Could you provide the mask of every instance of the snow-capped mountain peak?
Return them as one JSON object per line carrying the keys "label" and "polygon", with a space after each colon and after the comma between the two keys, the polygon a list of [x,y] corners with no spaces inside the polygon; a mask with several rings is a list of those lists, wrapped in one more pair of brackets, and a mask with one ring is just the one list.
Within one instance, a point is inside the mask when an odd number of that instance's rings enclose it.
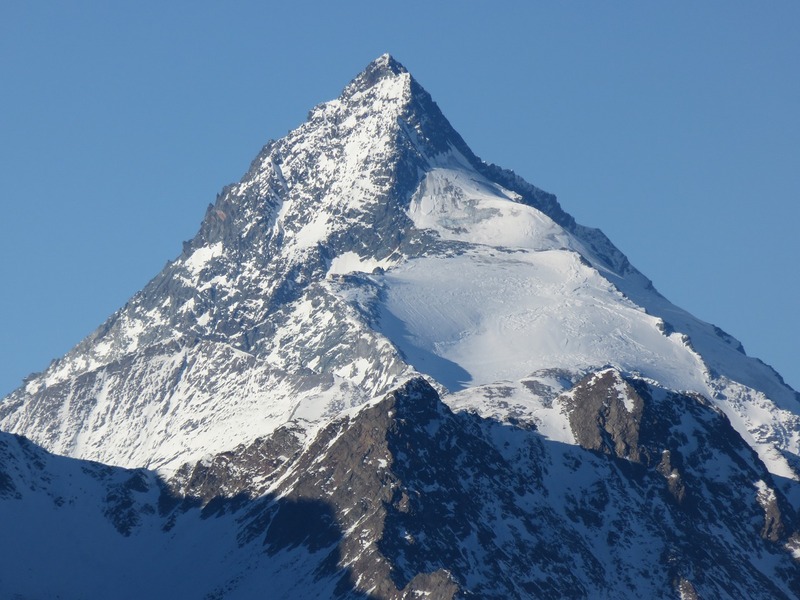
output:
{"label": "snow-capped mountain peak", "polygon": [[406,81],[410,76],[408,70],[388,53],[384,53],[372,62],[357,76],[346,86],[342,95],[346,97],[365,90],[377,84],[380,80],[388,78],[394,79],[402,77]]}
{"label": "snow-capped mountain peak", "polygon": [[0,404],[0,423],[8,431],[23,433],[52,451],[127,466],[170,468],[267,433],[292,420],[310,431],[346,409],[384,393],[420,372],[444,390],[458,391],[457,405],[497,415],[496,406],[486,408],[484,391],[505,380],[529,413],[557,418],[536,394],[525,396],[525,381],[542,381],[541,373],[564,372],[568,381],[608,365],[674,390],[696,392],[715,400],[774,472],[793,478],[800,449],[796,395],[766,366],[741,354],[736,340],[668,303],[601,232],[576,224],[552,195],[475,156],[427,92],[399,62],[383,54],[350,82],[338,98],[313,108],[305,124],[263,148],[239,183],[226,187],[208,209],[199,230],[180,255],[93,334]]}

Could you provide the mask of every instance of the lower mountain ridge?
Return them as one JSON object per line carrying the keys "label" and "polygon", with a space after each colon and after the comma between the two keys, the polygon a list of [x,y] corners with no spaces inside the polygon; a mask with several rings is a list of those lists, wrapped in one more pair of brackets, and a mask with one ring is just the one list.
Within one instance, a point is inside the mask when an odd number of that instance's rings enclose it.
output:
{"label": "lower mountain ridge", "polygon": [[453,412],[423,378],[413,379],[392,392],[332,421],[305,444],[290,425],[248,445],[180,467],[170,480],[144,469],[130,470],[51,455],[24,439],[4,434],[0,438],[0,506],[5,522],[0,595],[11,598],[160,597],[232,598],[274,597],[365,598],[509,598],[513,597],[616,598],[794,598],[800,593],[800,572],[793,557],[800,552],[797,517],[767,469],[719,410],[700,396],[677,394],[609,369],[590,374],[552,402],[562,407],[578,446],[548,440],[530,424],[502,422],[467,412]]}

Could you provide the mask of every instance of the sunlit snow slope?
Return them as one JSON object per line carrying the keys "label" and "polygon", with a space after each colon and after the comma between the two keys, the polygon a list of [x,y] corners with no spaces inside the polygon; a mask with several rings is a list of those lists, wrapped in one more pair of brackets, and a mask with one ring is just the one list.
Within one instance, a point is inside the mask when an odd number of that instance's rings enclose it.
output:
{"label": "sunlit snow slope", "polygon": [[349,84],[340,98],[313,108],[308,121],[282,139],[267,144],[240,183],[225,188],[180,256],[86,340],[0,403],[0,428],[25,435],[53,452],[125,466],[171,469],[266,434],[290,420],[311,432],[344,410],[385,393],[419,371],[456,395],[446,399],[459,408],[509,418],[487,391],[500,380],[519,391],[514,418],[537,415],[555,437],[565,430],[564,418],[547,400],[586,373],[610,367],[651,380],[668,389],[697,392],[713,400],[774,473],[793,478],[800,467],[799,398],[772,369],[745,355],[736,339],[669,304],[600,231],[577,225],[551,195],[476,157],[411,75],[389,56],[382,56]]}
{"label": "sunlit snow slope", "polygon": [[523,204],[521,196],[483,177],[456,152],[436,159],[439,166],[428,172],[410,200],[409,215],[417,227],[435,230],[440,238],[469,245],[455,256],[439,256],[414,259],[388,272],[382,279],[385,291],[381,309],[381,328],[417,369],[430,375],[452,391],[503,380],[516,381],[538,371],[558,369],[580,374],[610,366],[651,379],[672,390],[697,392],[714,399],[775,472],[791,478],[793,469],[773,444],[798,454],[797,397],[768,366],[745,356],[740,345],[721,330],[699,321],[663,299],[645,278],[631,268],[615,273],[585,240],[586,229],[566,230],[536,208]]}

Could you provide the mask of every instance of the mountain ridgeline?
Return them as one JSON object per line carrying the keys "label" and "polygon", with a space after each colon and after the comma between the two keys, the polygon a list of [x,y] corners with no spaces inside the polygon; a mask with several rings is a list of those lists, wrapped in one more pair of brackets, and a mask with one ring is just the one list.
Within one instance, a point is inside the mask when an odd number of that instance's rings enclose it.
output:
{"label": "mountain ridgeline", "polygon": [[0,596],[6,597],[387,598],[800,598],[800,398],[771,368],[745,354],[738,340],[669,303],[600,231],[577,224],[552,195],[475,155],[419,83],[393,58],[384,54],[347,85],[339,98],[313,108],[304,125],[264,147],[240,182],[226,187],[207,210],[197,234],[155,278],[85,340],[0,402],[0,517],[8,534],[0,547]]}

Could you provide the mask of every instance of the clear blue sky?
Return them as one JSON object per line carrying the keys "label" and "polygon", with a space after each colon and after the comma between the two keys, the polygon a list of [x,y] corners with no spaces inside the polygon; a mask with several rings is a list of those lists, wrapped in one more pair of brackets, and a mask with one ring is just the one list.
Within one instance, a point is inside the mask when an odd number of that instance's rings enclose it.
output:
{"label": "clear blue sky", "polygon": [[739,337],[749,353],[776,367],[796,389],[800,388],[800,234],[800,2],[463,2],[296,2],[271,6],[265,2],[34,2],[6,0],[0,6],[0,286],[0,395],[82,339],[180,252],[182,240],[193,237],[207,206],[224,184],[238,180],[262,145],[300,124],[311,106],[332,97],[370,61],[387,50],[410,69],[479,156],[508,168],[558,196],[564,208],[584,224],[601,227],[670,300]]}

